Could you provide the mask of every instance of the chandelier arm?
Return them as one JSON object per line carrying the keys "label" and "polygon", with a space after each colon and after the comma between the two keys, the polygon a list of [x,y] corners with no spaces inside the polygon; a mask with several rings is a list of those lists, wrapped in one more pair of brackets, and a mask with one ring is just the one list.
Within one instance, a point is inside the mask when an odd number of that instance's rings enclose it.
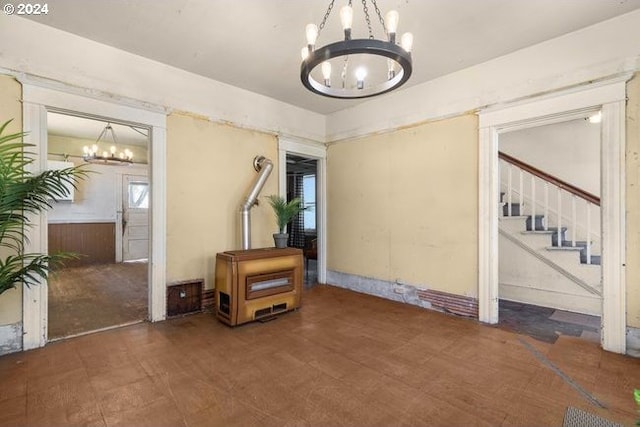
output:
{"label": "chandelier arm", "polygon": [[114,145],[118,146],[118,142],[115,131],[112,126],[109,126],[109,128],[111,132],[112,138],[114,142]]}
{"label": "chandelier arm", "polygon": [[95,142],[96,144],[100,142],[105,136],[108,128],[108,126],[104,127]]}

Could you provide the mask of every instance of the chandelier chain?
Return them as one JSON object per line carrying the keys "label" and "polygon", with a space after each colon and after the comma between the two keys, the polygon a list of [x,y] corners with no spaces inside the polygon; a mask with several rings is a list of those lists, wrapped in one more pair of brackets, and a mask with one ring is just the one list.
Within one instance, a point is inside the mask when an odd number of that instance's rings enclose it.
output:
{"label": "chandelier chain", "polygon": [[385,35],[386,33],[387,35],[387,31],[384,19],[382,15],[380,10],[377,5],[376,0],[372,0],[372,2],[381,24]]}
{"label": "chandelier chain", "polygon": [[363,8],[368,29],[369,35],[369,39],[374,39],[373,33],[371,25],[370,18],[367,5],[367,1],[366,0],[362,0]]}
{"label": "chandelier chain", "polygon": [[321,23],[320,24],[318,28],[318,37],[320,33],[322,29],[323,29],[330,14],[334,5],[334,1],[336,0],[332,0],[329,5]]}

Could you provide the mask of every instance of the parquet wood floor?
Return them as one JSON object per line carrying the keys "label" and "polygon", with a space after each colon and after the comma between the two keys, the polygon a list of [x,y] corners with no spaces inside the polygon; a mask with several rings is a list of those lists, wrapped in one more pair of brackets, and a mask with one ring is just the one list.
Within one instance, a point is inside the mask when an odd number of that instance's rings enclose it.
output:
{"label": "parquet wood floor", "polygon": [[88,266],[64,268],[51,275],[49,279],[48,336],[50,340],[147,319],[148,307],[148,263],[143,263],[125,263],[92,265]]}
{"label": "parquet wood floor", "polygon": [[[602,351],[596,343],[562,335],[553,345],[464,319],[328,286],[316,286],[304,291],[302,308],[267,323],[254,323],[231,329],[218,322],[212,314],[199,314],[154,324],[144,323],[53,343],[41,349],[0,357],[0,425],[59,426],[87,425],[106,426],[458,426],[543,425],[560,426],[568,404],[616,422],[632,425],[637,415],[632,396],[633,387],[640,387],[640,360]],[[534,356],[522,339],[607,407],[595,407],[558,375]]]}

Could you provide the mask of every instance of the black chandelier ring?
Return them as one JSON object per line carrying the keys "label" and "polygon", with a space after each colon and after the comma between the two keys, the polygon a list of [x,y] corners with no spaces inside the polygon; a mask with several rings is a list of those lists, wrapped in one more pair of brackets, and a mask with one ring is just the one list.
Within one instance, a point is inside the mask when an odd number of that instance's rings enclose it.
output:
{"label": "black chandelier ring", "polygon": [[[306,88],[313,92],[327,97],[347,99],[356,99],[369,97],[382,94],[400,87],[410,78],[412,71],[412,61],[411,54],[395,43],[373,39],[351,39],[337,42],[324,46],[310,52],[308,56],[301,64],[301,81]],[[334,58],[352,55],[356,54],[367,54],[385,57],[394,61],[400,65],[400,70],[391,78],[376,85],[360,88],[334,88],[317,81],[311,76],[311,72],[318,66],[324,62]]]}

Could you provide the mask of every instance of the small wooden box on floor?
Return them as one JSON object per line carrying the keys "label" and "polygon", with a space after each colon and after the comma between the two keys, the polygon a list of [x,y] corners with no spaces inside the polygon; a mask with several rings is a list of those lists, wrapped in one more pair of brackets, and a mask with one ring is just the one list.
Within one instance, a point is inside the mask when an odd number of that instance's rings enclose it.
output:
{"label": "small wooden box on floor", "polygon": [[216,315],[219,320],[231,326],[238,325],[295,309],[301,306],[301,292],[303,280],[303,258],[301,249],[289,248],[282,249],[270,248],[222,252],[217,254],[215,271]]}

